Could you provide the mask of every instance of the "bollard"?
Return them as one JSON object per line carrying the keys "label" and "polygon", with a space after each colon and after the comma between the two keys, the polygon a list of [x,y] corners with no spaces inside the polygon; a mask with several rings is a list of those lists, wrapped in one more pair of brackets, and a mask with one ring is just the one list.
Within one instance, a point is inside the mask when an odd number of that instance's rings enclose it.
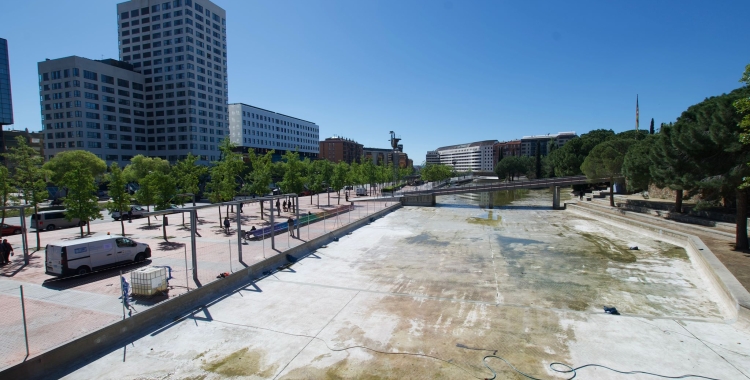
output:
{"label": "bollard", "polygon": [[24,333],[26,349],[26,357],[30,356],[29,355],[29,349],[28,338],[27,325],[25,313],[25,308],[23,291],[23,287],[21,284],[20,289],[20,294],[22,310],[23,325],[24,329]]}
{"label": "bollard", "polygon": [[184,247],[185,262],[185,266],[186,286],[188,291],[190,291],[189,287],[188,270],[188,266],[187,255],[186,244]]}

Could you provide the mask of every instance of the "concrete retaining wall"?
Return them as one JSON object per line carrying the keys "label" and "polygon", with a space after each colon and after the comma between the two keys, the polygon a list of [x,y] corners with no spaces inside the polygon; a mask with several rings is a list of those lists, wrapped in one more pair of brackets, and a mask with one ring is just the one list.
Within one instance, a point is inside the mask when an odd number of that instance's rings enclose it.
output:
{"label": "concrete retaining wall", "polygon": [[696,269],[703,275],[712,287],[719,299],[717,301],[727,314],[726,322],[731,323],[737,322],[736,327],[750,332],[750,294],[728,270],[706,245],[696,236],[660,227],[618,216],[610,213],[570,204],[568,208],[571,212],[588,217],[594,217],[599,220],[628,229],[633,229],[650,237],[684,247]]}
{"label": "concrete retaining wall", "polygon": [[300,260],[315,250],[337,238],[368,224],[373,219],[378,218],[401,207],[401,203],[396,204],[334,231],[328,233],[299,246],[284,251],[232,274],[226,278],[209,283],[199,288],[151,307],[128,318],[105,327],[57,347],[0,372],[0,379],[35,379],[58,378],[79,367],[113,350],[121,347],[149,333],[159,325],[177,320],[199,307],[210,303],[243,287],[264,276],[264,272],[274,272],[281,266]]}

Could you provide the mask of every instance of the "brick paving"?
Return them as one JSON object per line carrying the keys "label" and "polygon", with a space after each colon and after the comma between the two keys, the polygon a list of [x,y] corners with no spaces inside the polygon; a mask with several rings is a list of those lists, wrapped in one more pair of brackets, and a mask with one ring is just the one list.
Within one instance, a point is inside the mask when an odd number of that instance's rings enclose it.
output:
{"label": "brick paving", "polygon": [[[166,229],[167,241],[163,238],[161,217],[152,218],[150,227],[146,218],[125,222],[125,234],[136,241],[149,244],[152,250],[152,259],[142,264],[129,264],[79,277],[61,278],[44,274],[44,250],[30,249],[30,263],[24,266],[20,235],[6,237],[16,250],[10,264],[0,268],[0,332],[0,370],[24,360],[25,352],[19,286],[23,284],[31,357],[42,352],[114,322],[122,318],[119,275],[120,271],[130,280],[128,273],[141,267],[150,265],[171,267],[172,273],[168,294],[145,299],[137,298],[131,302],[136,312],[183,293],[198,286],[193,279],[190,240],[189,216],[183,226],[181,214],[168,215],[169,223]],[[290,237],[286,231],[275,235],[275,250],[271,246],[271,237],[242,243],[243,262],[239,262],[235,212],[230,212],[228,216],[232,223],[228,233],[224,231],[217,206],[199,210],[196,243],[198,261],[197,276],[202,285],[214,281],[221,272],[233,272],[326,233],[394,204],[383,202],[358,202],[349,213],[342,193],[341,206],[336,194],[331,192],[330,205],[326,194],[310,197],[301,197],[299,201],[300,215],[311,213],[325,214],[327,218],[300,226],[300,237]],[[242,230],[250,230],[253,225],[258,229],[269,225],[269,211],[267,202],[262,219],[258,203],[245,204],[241,216]],[[56,241],[81,238],[78,227],[40,233],[41,246]],[[121,233],[120,222],[91,223],[91,236]],[[275,215],[274,223],[285,222],[292,214],[282,210],[279,217]],[[35,236],[30,232],[28,239],[30,246],[36,246]],[[222,207],[221,218],[226,216],[226,207]]]}

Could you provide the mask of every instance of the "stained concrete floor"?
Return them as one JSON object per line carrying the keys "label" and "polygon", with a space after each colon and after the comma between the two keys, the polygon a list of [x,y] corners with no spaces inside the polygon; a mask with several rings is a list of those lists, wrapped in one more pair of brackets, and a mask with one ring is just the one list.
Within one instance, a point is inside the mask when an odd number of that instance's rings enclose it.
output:
{"label": "stained concrete floor", "polygon": [[[378,220],[279,273],[256,283],[185,319],[175,322],[66,376],[71,379],[214,379],[235,377],[253,379],[337,379],[360,378],[467,379],[493,376],[481,360],[487,355],[498,354],[523,371],[540,378],[570,378],[548,370],[553,361],[577,366],[595,363],[626,371],[648,371],[670,376],[692,374],[724,379],[748,378],[750,374],[750,336],[723,321],[726,314],[713,300],[718,298],[694,268],[683,249],[590,219],[549,209],[551,193],[531,191],[524,198],[494,209],[472,205],[477,200],[464,197],[439,197],[437,208],[406,207]],[[591,366],[577,372],[581,379],[622,379],[651,378],[644,375],[623,375]],[[486,362],[498,372],[498,378],[523,378],[498,359],[490,358]],[[602,306],[616,306],[621,316],[603,314]],[[495,206],[509,202],[507,193],[494,200]]]}

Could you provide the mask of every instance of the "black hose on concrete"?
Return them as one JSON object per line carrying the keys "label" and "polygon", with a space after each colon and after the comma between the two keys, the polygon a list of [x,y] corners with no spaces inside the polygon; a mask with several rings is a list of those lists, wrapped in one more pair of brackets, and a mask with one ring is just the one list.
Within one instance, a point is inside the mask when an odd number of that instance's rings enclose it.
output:
{"label": "black hose on concrete", "polygon": [[[577,375],[577,370],[578,370],[588,367],[597,367],[606,369],[617,373],[629,375],[639,374],[648,375],[661,378],[670,379],[674,379],[697,378],[709,380],[719,380],[719,379],[698,375],[689,374],[678,376],[669,376],[643,371],[621,371],[603,365],[595,364],[588,364],[573,368],[565,363],[553,362],[549,366],[552,371],[559,373],[565,373],[573,375],[565,380],[573,380]],[[497,377],[497,373],[495,371],[487,362],[487,358],[496,358],[502,360],[516,372],[532,380],[544,380],[530,375],[519,370],[502,357],[494,355],[488,355],[483,358],[483,364],[493,373],[493,377],[484,379],[487,380],[493,380]],[[555,367],[563,367],[561,369]]]}
{"label": "black hose on concrete", "polygon": [[[399,355],[429,358],[440,361],[458,368],[475,378],[482,380],[493,380],[497,378],[497,373],[487,362],[487,358],[494,358],[502,360],[516,372],[521,375],[529,379],[536,380],[545,380],[530,375],[519,370],[504,358],[493,354],[485,356],[482,361],[485,366],[494,375],[490,378],[485,378],[479,377],[473,374],[467,369],[451,361],[443,359],[439,357],[426,354],[403,352],[393,352],[383,351],[360,345],[349,346],[341,348],[331,348],[325,340],[316,336],[304,334],[295,334],[267,328],[245,324],[224,321],[213,319],[212,321],[229,325],[269,331],[291,336],[306,337],[320,341],[331,351],[338,352],[358,348],[386,355]],[[621,371],[603,365],[595,364],[587,364],[575,368],[563,363],[553,362],[549,366],[552,371],[559,373],[569,373],[573,375],[565,380],[573,380],[577,375],[577,370],[589,367],[600,367],[617,373],[630,375],[635,374],[643,374],[668,379],[674,379],[697,378],[709,380],[720,380],[718,379],[704,376],[688,374],[679,376],[668,376],[642,371]],[[457,347],[471,349],[460,343]],[[555,368],[557,366],[563,369]]]}

